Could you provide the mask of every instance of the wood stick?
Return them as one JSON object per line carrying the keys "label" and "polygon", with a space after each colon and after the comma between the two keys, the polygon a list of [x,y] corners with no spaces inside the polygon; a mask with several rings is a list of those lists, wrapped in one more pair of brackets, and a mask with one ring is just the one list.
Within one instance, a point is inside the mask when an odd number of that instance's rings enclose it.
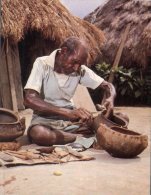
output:
{"label": "wood stick", "polygon": [[9,152],[7,152],[5,151],[6,154],[10,154],[8,155],[14,156],[23,160],[29,160],[29,158],[27,156],[20,154],[15,153],[17,154]]}
{"label": "wood stick", "polygon": [[7,47],[8,45],[7,60],[8,69],[9,79],[11,90],[12,102],[13,106],[13,110],[16,112],[18,112],[17,98],[16,95],[15,84],[14,80],[13,67],[12,61],[11,50],[9,43],[8,43]]}
{"label": "wood stick", "polygon": [[[128,33],[130,29],[130,25],[132,24],[129,23],[126,28],[124,32],[123,36],[121,40],[121,42],[116,55],[111,71],[109,77],[108,82],[112,83],[114,79],[115,72],[114,72],[118,66],[119,64],[119,63],[122,53],[124,46]],[[101,104],[102,105],[107,97],[106,93],[104,93],[103,98]]]}
{"label": "wood stick", "polygon": [[118,66],[122,53],[124,46],[128,33],[130,29],[130,25],[132,24],[129,23],[126,28],[124,32],[123,37],[122,37],[120,45],[115,58],[112,68],[109,78],[109,80],[108,81],[112,83],[114,79],[114,72],[115,70]]}

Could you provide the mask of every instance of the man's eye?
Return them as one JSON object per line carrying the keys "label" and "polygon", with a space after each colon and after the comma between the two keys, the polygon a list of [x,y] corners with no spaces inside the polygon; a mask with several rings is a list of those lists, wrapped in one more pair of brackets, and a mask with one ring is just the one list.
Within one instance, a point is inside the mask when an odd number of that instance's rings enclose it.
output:
{"label": "man's eye", "polygon": [[80,62],[78,61],[73,61],[73,64],[80,64]]}

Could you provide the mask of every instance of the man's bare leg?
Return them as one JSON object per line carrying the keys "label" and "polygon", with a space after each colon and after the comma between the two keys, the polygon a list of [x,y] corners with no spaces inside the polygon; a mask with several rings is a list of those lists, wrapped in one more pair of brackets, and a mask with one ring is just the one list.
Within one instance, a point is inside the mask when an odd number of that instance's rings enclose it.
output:
{"label": "man's bare leg", "polygon": [[65,132],[60,130],[52,130],[46,126],[36,125],[29,130],[28,135],[32,142],[38,144],[38,145],[49,146],[56,144],[65,144],[69,143],[74,142],[78,134],[74,134]]}

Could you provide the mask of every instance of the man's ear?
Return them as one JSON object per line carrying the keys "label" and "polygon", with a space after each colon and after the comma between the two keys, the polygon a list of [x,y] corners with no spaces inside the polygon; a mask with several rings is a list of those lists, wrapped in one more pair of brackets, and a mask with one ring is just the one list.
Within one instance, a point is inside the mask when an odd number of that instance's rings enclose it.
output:
{"label": "man's ear", "polygon": [[60,52],[62,53],[60,54],[64,54],[63,55],[67,53],[67,47],[62,47]]}

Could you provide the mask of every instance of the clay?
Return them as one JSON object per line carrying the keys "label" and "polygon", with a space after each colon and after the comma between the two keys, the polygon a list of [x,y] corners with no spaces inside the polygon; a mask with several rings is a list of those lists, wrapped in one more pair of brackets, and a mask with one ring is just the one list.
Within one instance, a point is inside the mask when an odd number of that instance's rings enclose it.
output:
{"label": "clay", "polygon": [[37,149],[39,152],[48,154],[52,153],[55,147],[53,146],[49,147],[41,148]]}
{"label": "clay", "polygon": [[125,119],[123,120],[127,121],[128,124],[129,122],[129,118],[127,114],[122,112],[118,112],[114,114],[118,116],[120,116],[118,117]]}
{"label": "clay", "polygon": [[100,124],[104,124],[108,126],[108,127],[117,126],[125,128],[127,128],[128,124],[128,120],[127,122],[122,116],[121,118],[121,115],[114,113],[113,116],[112,115],[110,119],[107,119],[103,114],[99,114],[98,116],[94,118],[93,123],[91,128],[96,132],[100,125]]}
{"label": "clay", "polygon": [[0,142],[0,151],[9,150],[16,151],[21,147],[20,143],[16,142]]}
{"label": "clay", "polygon": [[141,134],[134,131],[119,127],[115,126],[110,128],[103,124],[100,124],[100,126],[97,131],[96,137],[99,144],[99,145],[111,155],[114,157],[125,158],[132,158],[138,155],[142,152],[144,151],[144,150],[148,145],[148,136],[144,135]]}
{"label": "clay", "polygon": [[16,151],[6,151],[5,153],[13,156],[19,158],[23,160],[28,160],[39,159],[40,157],[40,155],[38,154],[36,154],[31,151],[25,151],[22,150],[18,151],[14,152]]}
{"label": "clay", "polygon": [[8,109],[0,108],[0,142],[7,142],[12,141],[21,136],[22,136],[25,130],[25,119],[24,117],[20,119],[20,117],[14,112]]}

